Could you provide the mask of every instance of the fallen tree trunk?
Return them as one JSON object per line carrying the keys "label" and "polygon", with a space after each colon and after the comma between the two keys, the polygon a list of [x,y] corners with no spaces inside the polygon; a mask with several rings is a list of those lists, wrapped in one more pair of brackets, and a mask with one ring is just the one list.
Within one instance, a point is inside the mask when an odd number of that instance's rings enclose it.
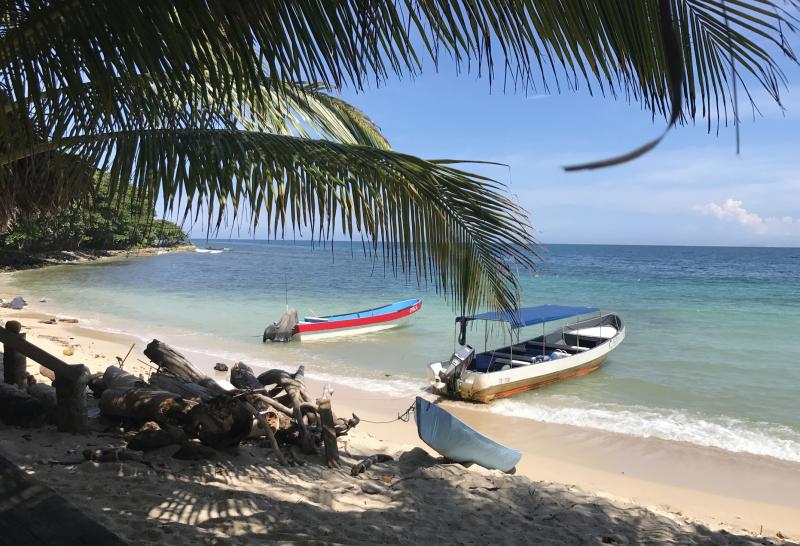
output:
{"label": "fallen tree trunk", "polygon": [[205,375],[182,355],[164,343],[158,340],[154,340],[147,345],[144,353],[151,361],[158,365],[159,372],[163,371],[174,376],[192,383],[195,383],[207,388],[215,395],[226,392],[214,379]]}
{"label": "fallen tree trunk", "polygon": [[0,420],[7,425],[27,427],[38,427],[44,425],[47,419],[47,409],[44,404],[24,391],[13,385],[9,385],[4,383],[0,383]]}

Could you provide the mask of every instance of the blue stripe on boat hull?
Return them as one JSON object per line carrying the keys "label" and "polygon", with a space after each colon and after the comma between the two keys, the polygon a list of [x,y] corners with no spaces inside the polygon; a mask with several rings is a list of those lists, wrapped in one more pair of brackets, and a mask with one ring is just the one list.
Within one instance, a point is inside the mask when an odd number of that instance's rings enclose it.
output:
{"label": "blue stripe on boat hull", "polygon": [[[392,313],[403,310],[421,302],[421,298],[404,300],[380,307],[346,314],[325,316],[319,318],[323,319],[327,322],[331,322],[345,320],[350,320],[360,318],[367,318]],[[308,321],[307,319],[312,317],[304,317],[303,321]]]}

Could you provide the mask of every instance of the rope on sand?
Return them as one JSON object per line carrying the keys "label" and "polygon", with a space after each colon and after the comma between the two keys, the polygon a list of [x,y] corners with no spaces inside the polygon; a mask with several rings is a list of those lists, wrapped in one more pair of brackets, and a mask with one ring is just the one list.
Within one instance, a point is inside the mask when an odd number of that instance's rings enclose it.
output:
{"label": "rope on sand", "polygon": [[373,424],[388,424],[397,421],[410,422],[411,414],[415,412],[415,403],[412,403],[402,414],[398,414],[396,418],[390,420],[384,421],[371,421],[366,419],[360,418],[360,421]]}

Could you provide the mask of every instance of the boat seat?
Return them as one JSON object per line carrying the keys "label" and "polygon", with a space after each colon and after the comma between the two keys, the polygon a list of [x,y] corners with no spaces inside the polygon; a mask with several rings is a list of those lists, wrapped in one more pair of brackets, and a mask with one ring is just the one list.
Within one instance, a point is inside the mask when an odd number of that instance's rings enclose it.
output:
{"label": "boat seat", "polygon": [[500,364],[509,364],[513,368],[528,366],[533,362],[514,359],[500,358],[495,358],[495,363]]}
{"label": "boat seat", "polygon": [[526,361],[528,363],[532,363],[535,358],[535,355],[530,355],[520,352],[521,353],[513,352],[515,353],[498,352],[493,353],[497,360],[505,359],[509,361],[512,360]]}

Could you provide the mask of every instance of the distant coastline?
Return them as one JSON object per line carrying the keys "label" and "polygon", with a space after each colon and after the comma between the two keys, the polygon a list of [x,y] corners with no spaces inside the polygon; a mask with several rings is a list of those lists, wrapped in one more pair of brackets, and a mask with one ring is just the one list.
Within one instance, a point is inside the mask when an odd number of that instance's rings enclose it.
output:
{"label": "distant coastline", "polygon": [[74,264],[92,262],[124,257],[157,255],[167,253],[190,252],[195,250],[195,246],[190,243],[171,246],[133,248],[118,250],[97,250],[93,249],[71,250],[61,250],[33,252],[0,249],[0,272],[9,272],[47,267],[57,265]]}

